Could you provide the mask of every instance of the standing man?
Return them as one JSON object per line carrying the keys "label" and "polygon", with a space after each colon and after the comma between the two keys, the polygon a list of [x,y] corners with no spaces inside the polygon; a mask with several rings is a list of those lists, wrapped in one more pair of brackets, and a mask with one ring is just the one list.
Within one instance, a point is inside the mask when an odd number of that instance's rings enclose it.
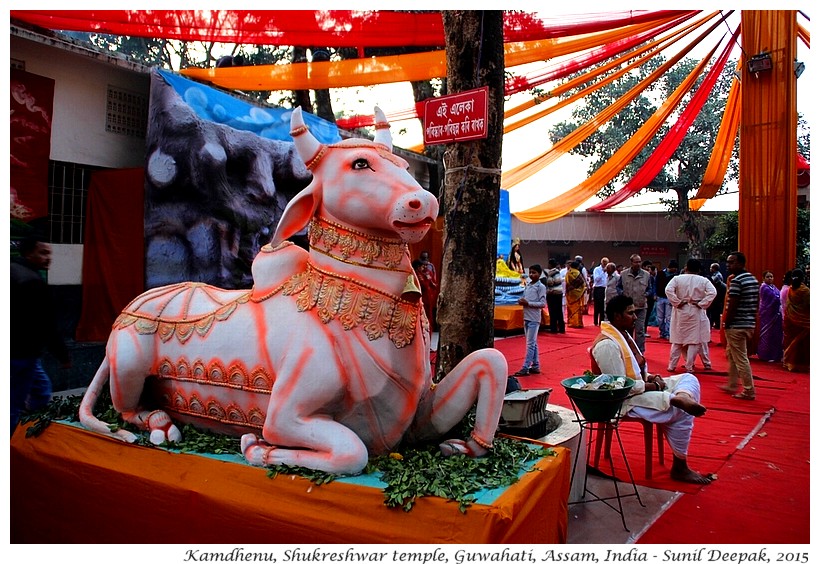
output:
{"label": "standing man", "polygon": [[637,319],[633,327],[634,339],[641,353],[645,353],[645,324],[647,301],[646,293],[650,282],[648,272],[642,268],[642,261],[640,255],[634,253],[630,258],[631,268],[623,271],[618,283],[619,288],[618,293],[629,297],[633,300],[635,314]]}
{"label": "standing man", "polygon": [[22,412],[26,410],[35,411],[47,405],[51,398],[52,384],[42,365],[42,355],[47,348],[66,367],[71,366],[67,348],[57,327],[54,307],[50,290],[40,271],[50,269],[52,246],[42,238],[34,236],[25,238],[19,245],[20,258],[12,260],[10,268],[10,355],[11,359],[10,390],[11,434],[15,430]]}
{"label": "standing man", "polygon": [[700,261],[691,257],[687,262],[684,273],[675,277],[667,284],[665,292],[672,307],[670,334],[671,348],[668,369],[671,373],[675,370],[681,354],[685,354],[685,371],[693,373],[696,356],[700,354],[706,370],[711,370],[711,361],[709,357],[708,346],[711,335],[711,328],[706,311],[714,299],[717,293],[710,280],[700,275]]}
{"label": "standing man", "polygon": [[725,297],[727,288],[725,283],[718,263],[712,263],[710,267],[710,272],[709,277],[717,292],[717,296],[708,309],[707,314],[710,320],[710,325],[717,329],[721,329],[721,317],[723,313],[725,304]]}
{"label": "standing man", "polygon": [[[742,252],[734,252],[727,257],[727,269],[733,276],[728,288],[728,300],[724,322],[724,328],[727,342],[726,347],[726,355],[729,362],[728,383],[720,388],[725,391],[732,394],[734,399],[755,400],[755,391],[751,366],[748,358],[747,343],[752,338],[755,328],[759,294],[759,284],[753,275],[745,270],[746,258]],[[744,389],[738,393],[734,393],[739,381]]]}
{"label": "standing man", "polygon": [[600,322],[604,320],[605,316],[605,299],[607,280],[606,268],[609,262],[608,257],[602,257],[600,264],[593,269],[592,279],[593,285],[593,298],[594,314],[593,312],[594,325],[598,326]]}
{"label": "standing man", "polygon": [[655,306],[656,310],[656,317],[659,329],[659,338],[668,340],[670,336],[671,306],[665,292],[666,286],[671,279],[678,274],[678,263],[675,259],[669,261],[667,268],[657,273],[655,284],[656,302]]}
{"label": "standing man", "polygon": [[548,268],[544,282],[547,289],[546,300],[550,321],[550,327],[549,331],[552,333],[565,333],[565,322],[563,314],[564,286],[564,281],[556,259],[552,258],[548,262]]}
{"label": "standing man", "polygon": [[539,281],[542,271],[541,265],[535,264],[529,267],[529,279],[523,293],[522,297],[518,299],[518,304],[523,306],[523,315],[524,331],[526,339],[526,355],[521,369],[513,375],[520,376],[540,373],[540,364],[537,337],[541,321],[541,313],[546,304],[546,286]]}
{"label": "standing man", "polygon": [[617,271],[615,262],[608,263],[606,268],[607,280],[605,295],[605,304],[608,304],[610,300],[618,294],[617,287],[620,277],[620,275]]}
{"label": "standing man", "polygon": [[656,283],[657,269],[653,263],[648,260],[644,260],[642,264],[643,268],[650,274],[650,282],[647,291],[647,313],[645,321],[645,332],[647,337],[649,337],[648,328],[650,321],[657,318],[653,318],[655,302],[656,300]]}

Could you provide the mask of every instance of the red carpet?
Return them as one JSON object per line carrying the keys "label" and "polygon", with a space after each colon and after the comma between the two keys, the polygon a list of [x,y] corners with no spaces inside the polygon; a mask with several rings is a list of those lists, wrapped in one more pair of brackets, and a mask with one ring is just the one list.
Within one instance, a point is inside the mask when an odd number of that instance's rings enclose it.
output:
{"label": "red carpet", "polygon": [[[691,494],[682,496],[639,538],[639,543],[740,544],[809,543],[810,489],[809,374],[789,373],[778,364],[752,360],[757,397],[755,401],[736,400],[716,387],[726,382],[727,364],[724,347],[713,344],[710,351],[714,372],[699,372],[700,360],[695,365],[702,389],[702,402],[709,411],[696,421],[689,456],[689,465],[700,472],[717,474],[719,479],[707,486],[690,485],[670,480],[667,472],[655,461],[653,480],[647,481],[643,477],[644,458],[641,426],[632,424],[621,425],[621,436],[637,484]],[[589,368],[588,348],[598,332],[598,327],[590,326],[582,329],[568,329],[566,334],[539,334],[539,347],[542,374],[519,378],[524,388],[552,388],[550,404],[572,407],[559,381]],[[665,376],[670,344],[657,338],[658,328],[651,328],[645,352],[651,371]],[[511,374],[519,369],[525,355],[525,341],[522,335],[496,340],[496,347],[507,356]],[[623,480],[628,477],[617,453],[615,457],[616,475]],[[666,469],[672,463],[667,444]],[[713,330],[713,343],[719,342],[718,332]]]}
{"label": "red carpet", "polygon": [[[756,381],[757,401],[735,400],[716,387],[726,382],[727,364],[724,347],[713,345],[711,351],[713,373],[698,372],[699,361],[695,364],[702,389],[702,402],[710,411],[696,421],[689,453],[689,465],[702,473],[720,473],[729,458],[778,401],[795,383],[796,375],[786,371],[777,363],[753,361],[753,371],[760,379]],[[553,388],[549,403],[566,407],[572,407],[560,382],[589,368],[588,348],[598,332],[598,327],[591,326],[581,329],[568,329],[566,334],[540,333],[539,346],[542,374],[518,378],[523,388]],[[665,471],[655,460],[655,470],[652,480],[646,480],[643,473],[644,463],[642,426],[634,424],[622,424],[620,433],[636,483],[654,488],[693,493],[704,487],[670,480],[668,472],[671,462],[671,455],[667,445]],[[670,344],[657,338],[657,328],[650,327],[650,336],[646,342],[646,355],[650,371],[665,375]],[[525,355],[525,341],[523,335],[496,340],[495,345],[507,357],[511,374],[519,369]],[[616,452],[614,459],[616,474],[622,480],[629,479],[623,462]],[[608,470],[608,464],[602,464],[602,469]],[[717,330],[713,341],[718,342]]]}

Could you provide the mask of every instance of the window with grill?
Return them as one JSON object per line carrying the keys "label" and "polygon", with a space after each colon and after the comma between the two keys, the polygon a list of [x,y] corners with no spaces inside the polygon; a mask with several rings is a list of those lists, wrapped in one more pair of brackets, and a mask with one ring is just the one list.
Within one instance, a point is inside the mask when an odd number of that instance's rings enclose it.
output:
{"label": "window with grill", "polygon": [[138,138],[145,138],[147,129],[148,111],[148,97],[143,94],[132,92],[109,85],[107,93],[106,122],[106,131]]}
{"label": "window with grill", "polygon": [[48,220],[49,240],[56,244],[83,244],[86,205],[91,173],[103,168],[51,160],[49,164],[48,190],[49,198],[49,216]]}

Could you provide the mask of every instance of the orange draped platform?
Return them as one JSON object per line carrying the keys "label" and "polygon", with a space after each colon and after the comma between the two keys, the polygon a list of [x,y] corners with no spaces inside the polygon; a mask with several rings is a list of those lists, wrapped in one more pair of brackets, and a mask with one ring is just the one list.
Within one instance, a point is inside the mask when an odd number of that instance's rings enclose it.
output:
{"label": "orange draped platform", "polygon": [[[522,306],[516,305],[496,305],[494,308],[494,330],[499,331],[510,331],[523,330],[523,310]],[[541,316],[541,326],[548,326],[550,322],[548,312],[544,309]]]}
{"label": "orange draped platform", "polygon": [[457,503],[434,497],[420,498],[410,512],[384,506],[382,486],[374,475],[345,478],[318,487],[302,477],[280,476],[270,480],[265,470],[232,460],[172,452],[122,443],[67,424],[53,423],[40,437],[25,439],[24,428],[18,428],[11,440],[11,543],[254,543],[368,544],[377,543],[566,543],[571,462],[570,451],[556,446],[557,455],[538,460],[534,471],[524,473],[518,483],[504,489],[478,492],[478,502],[461,514]]}

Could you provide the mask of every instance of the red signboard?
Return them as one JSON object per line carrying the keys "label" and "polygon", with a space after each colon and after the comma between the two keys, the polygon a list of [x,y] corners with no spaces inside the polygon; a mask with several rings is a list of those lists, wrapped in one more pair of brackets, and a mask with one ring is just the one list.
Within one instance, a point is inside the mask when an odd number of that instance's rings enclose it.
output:
{"label": "red signboard", "polygon": [[643,255],[652,256],[660,256],[664,257],[668,256],[669,251],[668,246],[664,245],[641,245],[639,252],[643,257]]}
{"label": "red signboard", "polygon": [[424,141],[425,145],[448,143],[487,138],[488,86],[481,88],[429,99],[424,102]]}

